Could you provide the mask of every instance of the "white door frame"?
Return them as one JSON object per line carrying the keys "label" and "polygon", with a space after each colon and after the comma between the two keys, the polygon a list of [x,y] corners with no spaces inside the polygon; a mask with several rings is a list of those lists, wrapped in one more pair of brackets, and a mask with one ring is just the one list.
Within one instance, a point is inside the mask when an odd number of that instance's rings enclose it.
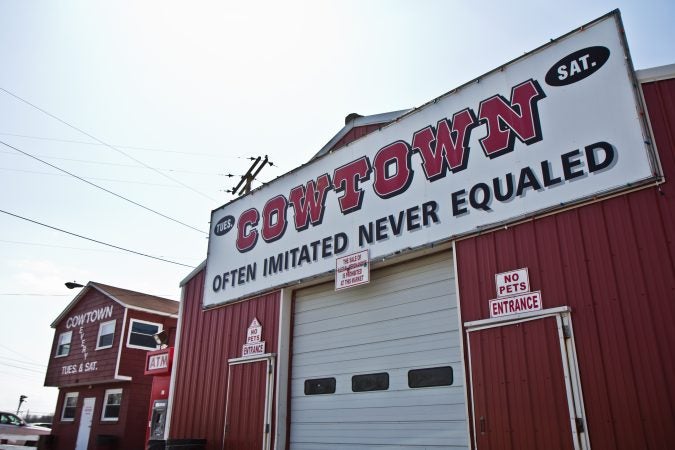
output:
{"label": "white door frame", "polygon": [[[91,428],[93,420],[96,401],[96,397],[84,397],[80,415],[80,419],[76,441],[76,445],[75,450],[87,450],[90,438]],[[90,412],[88,415],[88,422],[85,422],[85,411],[88,401],[90,401]],[[82,444],[81,439],[86,436],[86,440]]]}
{"label": "white door frame", "polygon": [[225,416],[225,425],[223,437],[223,450],[226,440],[228,412],[230,402],[231,382],[231,378],[229,368],[230,366],[239,365],[257,362],[266,361],[266,383],[264,415],[262,435],[263,433],[263,445],[261,450],[270,450],[272,431],[271,416],[272,418],[272,399],[274,376],[275,361],[276,355],[271,353],[228,359],[228,377]]}
{"label": "white door frame", "polygon": [[469,380],[472,391],[471,401],[472,423],[474,439],[474,448],[478,449],[473,386],[470,334],[472,332],[551,317],[556,318],[563,369],[569,415],[573,441],[575,450],[590,450],[590,444],[577,358],[571,318],[571,307],[563,306],[536,311],[468,322],[463,323],[466,329],[469,371]]}

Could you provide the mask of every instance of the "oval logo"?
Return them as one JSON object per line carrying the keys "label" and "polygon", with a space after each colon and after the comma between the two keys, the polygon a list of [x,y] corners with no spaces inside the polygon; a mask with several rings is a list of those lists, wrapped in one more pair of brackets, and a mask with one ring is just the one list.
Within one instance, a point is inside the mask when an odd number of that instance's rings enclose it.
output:
{"label": "oval logo", "polygon": [[545,77],[546,84],[553,86],[565,86],[583,80],[597,71],[608,61],[610,54],[610,50],[602,46],[593,46],[576,51],[562,58],[549,69]]}
{"label": "oval logo", "polygon": [[216,224],[214,228],[214,232],[217,236],[221,236],[225,234],[231,230],[234,226],[235,220],[233,216],[229,215],[224,217]]}

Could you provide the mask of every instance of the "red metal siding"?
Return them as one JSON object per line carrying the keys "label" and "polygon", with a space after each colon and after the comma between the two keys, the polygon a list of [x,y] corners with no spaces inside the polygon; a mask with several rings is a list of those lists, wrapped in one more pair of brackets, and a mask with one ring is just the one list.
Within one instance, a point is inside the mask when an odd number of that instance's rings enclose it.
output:
{"label": "red metal siding", "polygon": [[[528,266],[532,290],[541,290],[544,308],[571,305],[591,446],[597,449],[669,449],[675,440],[675,359],[670,348],[675,341],[675,183],[668,181],[659,187],[653,187],[457,242],[458,277],[462,318],[469,321],[488,317],[488,300],[495,297],[495,273]],[[645,84],[643,88],[656,143],[667,181],[675,175],[675,80]]]}
{"label": "red metal siding", "polygon": [[[202,310],[202,293],[204,281],[204,271],[200,271],[184,287],[184,293],[181,330],[176,366],[175,394],[173,399],[170,438],[206,438],[208,450],[221,450],[223,443],[228,365],[228,359],[241,356],[241,350],[246,338],[246,331],[253,318],[257,317],[263,328],[263,339],[266,343],[266,352],[275,352],[278,347],[279,293],[276,292],[214,309]],[[251,393],[250,404],[260,404],[255,393]]]}
{"label": "red metal siding", "polygon": [[386,123],[378,123],[380,124],[367,125],[353,128],[334,145],[331,150],[335,150],[340,148],[386,125]]}
{"label": "red metal siding", "polygon": [[[555,317],[470,332],[470,345],[472,357],[472,379],[474,385],[477,447],[482,449],[499,450],[515,449],[520,450],[570,450],[574,448],[572,438],[557,324]],[[537,401],[543,397],[547,401]]]}

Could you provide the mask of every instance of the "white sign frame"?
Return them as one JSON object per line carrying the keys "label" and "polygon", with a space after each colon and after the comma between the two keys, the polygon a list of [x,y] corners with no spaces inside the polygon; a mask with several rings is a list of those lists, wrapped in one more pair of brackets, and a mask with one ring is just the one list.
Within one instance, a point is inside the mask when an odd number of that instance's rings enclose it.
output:
{"label": "white sign frame", "polygon": [[[642,111],[638,89],[619,14],[617,10],[527,54],[408,113],[391,124],[336,151],[316,159],[212,212],[203,301],[204,308],[235,301],[333,272],[335,258],[369,248],[371,261],[432,245],[648,183],[660,175]],[[435,142],[450,139],[439,153],[430,153],[429,132]],[[503,130],[504,104],[513,112],[505,115],[515,122]],[[464,129],[466,141],[457,138],[453,127]],[[315,213],[302,213],[310,202],[316,204]],[[444,161],[433,171],[436,155]]]}

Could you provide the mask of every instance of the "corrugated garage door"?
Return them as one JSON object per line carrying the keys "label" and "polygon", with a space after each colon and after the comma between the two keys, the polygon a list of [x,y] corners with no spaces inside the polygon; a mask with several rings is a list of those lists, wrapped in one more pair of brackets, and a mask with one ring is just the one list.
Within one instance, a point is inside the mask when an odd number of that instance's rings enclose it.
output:
{"label": "corrugated garage door", "polygon": [[468,447],[463,371],[461,361],[453,266],[450,251],[440,255],[428,256],[371,273],[371,284],[338,292],[326,284],[298,291],[295,303],[291,392],[291,450],[452,449]]}

